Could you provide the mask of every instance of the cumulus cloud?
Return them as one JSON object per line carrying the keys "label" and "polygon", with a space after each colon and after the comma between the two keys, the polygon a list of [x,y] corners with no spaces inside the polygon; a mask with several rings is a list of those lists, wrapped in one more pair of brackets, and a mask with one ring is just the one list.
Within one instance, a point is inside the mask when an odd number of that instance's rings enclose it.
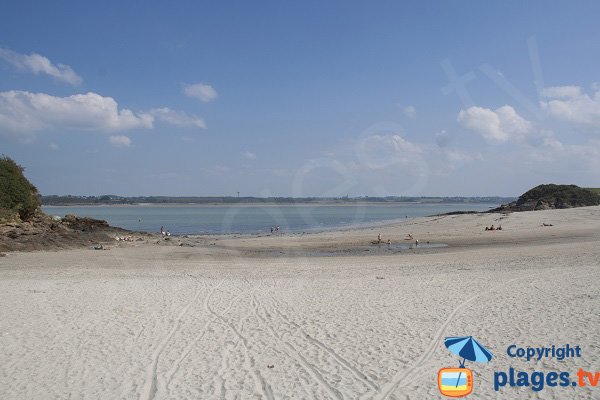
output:
{"label": "cumulus cloud", "polygon": [[408,117],[408,118],[415,119],[417,115],[417,112],[415,107],[411,105],[410,106],[404,107],[403,110],[404,115]]}
{"label": "cumulus cloud", "polygon": [[53,64],[47,57],[34,53],[28,55],[18,53],[8,49],[0,48],[0,59],[1,59],[12,65],[19,70],[29,72],[37,75],[40,74],[45,74],[51,76],[60,81],[68,83],[72,85],[78,85],[82,83],[82,78],[74,72],[74,71],[70,66],[62,64]]}
{"label": "cumulus cloud", "polygon": [[164,106],[163,108],[156,108],[147,112],[158,120],[174,125],[184,127],[206,128],[206,125],[203,119],[198,117],[194,115],[189,115],[182,111],[173,110]]}
{"label": "cumulus cloud", "polygon": [[542,93],[548,100],[541,103],[542,107],[553,117],[560,120],[598,127],[600,127],[600,90],[598,90],[592,95],[585,94],[579,86],[562,86],[558,87],[553,87],[545,88]]}
{"label": "cumulus cloud", "polygon": [[504,142],[514,139],[521,139],[528,134],[532,132],[533,128],[531,123],[519,115],[511,106],[506,105],[494,110],[475,106],[471,107],[466,110],[461,110],[458,115],[457,120],[463,126],[481,135],[486,139],[499,142]]}
{"label": "cumulus cloud", "polygon": [[0,93],[0,128],[5,131],[25,135],[42,130],[67,129],[74,129],[90,131],[117,131],[138,128],[153,128],[153,116],[142,113],[137,114],[127,109],[119,109],[116,101],[110,97],[104,97],[95,93],[80,94],[64,97],[58,97],[42,93],[33,93],[25,91],[9,91]]}
{"label": "cumulus cloud", "polygon": [[253,153],[249,151],[245,151],[243,154],[244,157],[249,160],[253,160],[257,158],[256,154]]}
{"label": "cumulus cloud", "polygon": [[201,83],[193,84],[184,86],[184,93],[189,97],[195,98],[200,100],[203,102],[209,102],[217,98],[218,95],[215,89],[211,86],[207,84]]}
{"label": "cumulus cloud", "polygon": [[109,142],[112,146],[120,148],[127,147],[131,146],[131,140],[129,137],[125,136],[110,136],[109,138]]}
{"label": "cumulus cloud", "polygon": [[25,91],[0,92],[0,132],[17,135],[25,139],[32,136],[36,132],[44,130],[71,130],[109,132],[125,131],[135,129],[152,129],[156,120],[181,127],[206,128],[204,121],[199,117],[168,108],[156,108],[149,111],[136,113],[126,108],[119,108],[118,104],[112,97],[105,97],[95,93],[78,94],[65,97],[59,97],[41,93],[33,93]]}

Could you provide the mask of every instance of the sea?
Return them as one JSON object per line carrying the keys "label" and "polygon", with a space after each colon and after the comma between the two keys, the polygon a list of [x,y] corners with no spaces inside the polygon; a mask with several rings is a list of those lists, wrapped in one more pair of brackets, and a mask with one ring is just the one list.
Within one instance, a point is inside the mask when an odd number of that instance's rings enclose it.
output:
{"label": "sea", "polygon": [[44,206],[43,210],[49,215],[63,217],[68,214],[105,220],[111,225],[135,231],[160,232],[161,227],[176,235],[269,233],[272,228],[279,227],[278,233],[295,233],[334,230],[406,220],[417,217],[428,216],[455,211],[486,211],[500,204],[482,203],[407,203],[377,204],[367,203],[365,204],[308,204],[286,205],[194,205],[109,205],[87,206]]}

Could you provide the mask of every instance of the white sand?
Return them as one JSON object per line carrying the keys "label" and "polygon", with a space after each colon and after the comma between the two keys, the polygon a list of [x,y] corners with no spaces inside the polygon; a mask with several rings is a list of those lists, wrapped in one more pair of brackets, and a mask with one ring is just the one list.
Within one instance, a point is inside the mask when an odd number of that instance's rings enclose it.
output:
{"label": "white sand", "polygon": [[[458,367],[458,359],[443,346],[443,337],[473,335],[497,356],[490,364],[466,363],[475,373],[475,390],[471,398],[523,398],[588,399],[600,397],[600,387],[547,388],[537,393],[528,388],[506,387],[495,393],[492,383],[493,371],[506,371],[511,366],[519,370],[568,371],[574,380],[577,369],[600,370],[600,206],[580,209],[513,214],[499,221],[500,215],[469,215],[421,219],[382,228],[289,237],[221,239],[218,245],[191,248],[133,243],[106,251],[83,250],[42,253],[11,254],[0,258],[0,399],[96,398],[297,399],[438,399],[437,372],[442,367]],[[420,240],[451,244],[446,249],[329,257],[302,256],[315,249],[347,248],[374,240],[379,232],[398,243],[409,231]],[[576,360],[528,362],[507,357],[506,348],[512,343],[524,346],[561,344],[581,345],[582,357]],[[254,249],[279,250],[280,257],[247,254]],[[502,223],[502,232],[483,232],[483,226]],[[553,223],[553,227],[541,227],[542,222]]]}

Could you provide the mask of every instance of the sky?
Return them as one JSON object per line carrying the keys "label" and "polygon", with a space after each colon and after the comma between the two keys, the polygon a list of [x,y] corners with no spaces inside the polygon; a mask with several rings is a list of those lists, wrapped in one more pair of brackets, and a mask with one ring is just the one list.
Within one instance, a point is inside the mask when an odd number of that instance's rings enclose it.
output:
{"label": "sky", "polygon": [[600,3],[592,1],[412,2],[307,1],[297,2],[265,1],[246,2],[156,1],[53,2],[20,0],[0,2],[0,153],[15,159],[42,194],[207,196],[212,195],[274,196],[516,196],[541,183],[566,183],[600,188],[600,23]]}

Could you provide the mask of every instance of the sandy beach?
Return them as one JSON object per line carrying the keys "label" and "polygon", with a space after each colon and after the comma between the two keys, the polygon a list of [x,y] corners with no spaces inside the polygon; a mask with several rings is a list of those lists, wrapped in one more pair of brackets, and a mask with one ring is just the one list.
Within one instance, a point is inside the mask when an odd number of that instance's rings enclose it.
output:
{"label": "sandy beach", "polygon": [[[88,249],[6,254],[0,261],[0,398],[7,399],[289,399],[441,399],[437,384],[438,369],[458,366],[460,360],[443,346],[445,336],[474,336],[495,355],[491,363],[465,365],[474,372],[474,398],[590,399],[600,396],[600,387],[547,387],[537,392],[528,387],[504,387],[494,391],[494,371],[568,371],[575,381],[577,370],[597,371],[600,351],[600,207],[501,214],[478,214],[426,217],[379,227],[299,235],[175,238],[168,242],[155,239],[113,244],[107,252]],[[547,358],[527,361],[506,355],[511,344],[523,347],[578,345],[582,349],[580,358],[560,360]],[[408,249],[414,242],[404,238],[410,233],[422,246]],[[502,231],[484,231],[491,224],[502,226]],[[381,233],[383,245],[371,245]],[[427,242],[448,247],[426,248]]]}

